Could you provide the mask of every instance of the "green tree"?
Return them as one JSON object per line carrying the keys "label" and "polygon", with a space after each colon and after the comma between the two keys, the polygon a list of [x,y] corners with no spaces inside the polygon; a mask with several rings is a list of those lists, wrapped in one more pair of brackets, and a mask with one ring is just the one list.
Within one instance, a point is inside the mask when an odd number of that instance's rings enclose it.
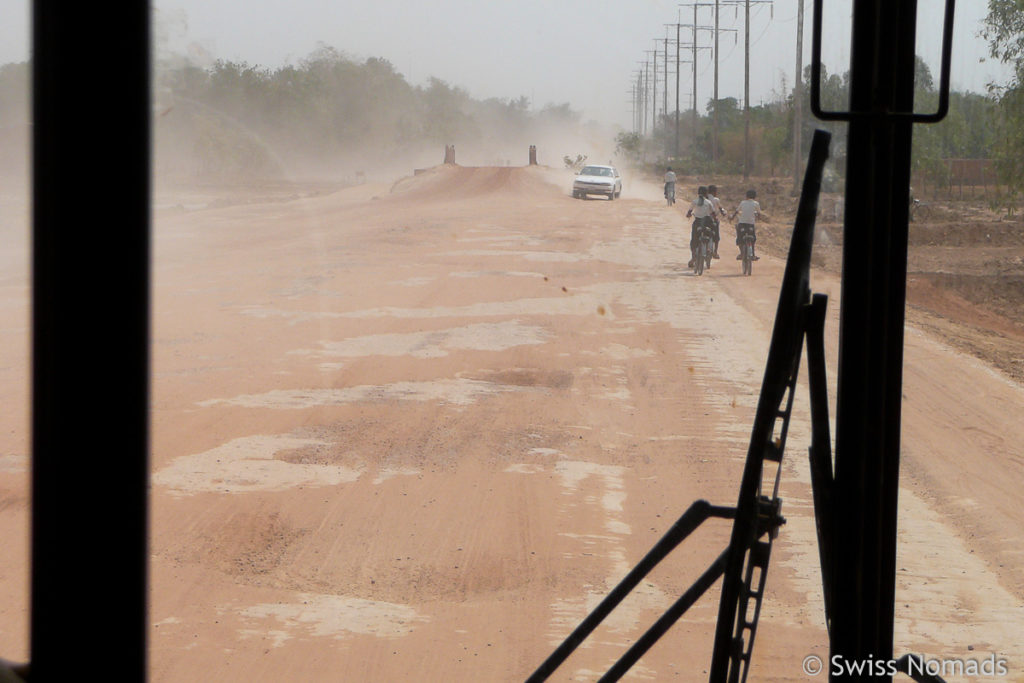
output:
{"label": "green tree", "polygon": [[471,137],[476,125],[467,112],[470,100],[468,93],[457,87],[449,86],[445,81],[431,77],[428,88],[421,92],[421,101],[423,106],[421,123],[423,133],[428,140],[443,143],[452,143]]}
{"label": "green tree", "polygon": [[[551,104],[533,112],[529,98],[475,100],[465,90],[434,77],[421,87],[412,87],[388,60],[377,56],[359,61],[323,43],[302,61],[273,70],[243,62],[215,61],[207,69],[190,65],[187,58],[166,54],[159,62],[154,85],[156,94],[155,169],[159,175],[194,175],[214,179],[234,176],[259,177],[312,168],[338,173],[378,163],[392,167],[396,161],[420,163],[421,154],[448,144],[468,145],[470,150],[507,164],[507,149],[559,137],[583,139],[581,115],[568,104]],[[5,84],[15,84],[6,90],[27,91],[27,85],[15,82],[25,68],[3,67],[0,71],[0,127],[12,118],[3,114],[14,107],[17,98],[6,96]],[[20,97],[21,107],[27,110],[27,95]]]}
{"label": "green tree", "polygon": [[[957,111],[951,109],[950,113],[940,124],[925,126],[916,126],[913,132],[911,161],[913,173],[923,173],[926,180],[933,185],[939,185],[947,180],[948,171],[945,159],[949,157],[948,151],[950,147],[947,143],[950,137],[958,134],[962,128],[962,118]],[[934,81],[929,68],[920,56],[915,56],[915,75],[914,110],[920,112],[930,112],[936,109],[938,101],[938,94],[934,87]],[[955,142],[952,147],[960,147]]]}
{"label": "green tree", "polygon": [[994,157],[998,174],[1007,191],[1001,202],[1009,209],[1024,191],[1024,0],[989,0],[989,11],[986,17],[981,34],[988,42],[991,56],[1012,68],[1009,82],[1004,84],[990,84],[990,92],[999,104],[996,122],[999,144],[995,146]]}
{"label": "green tree", "polygon": [[643,138],[639,133],[633,132],[620,132],[616,137],[616,155],[622,156],[635,162],[639,161],[642,155],[643,143]]}

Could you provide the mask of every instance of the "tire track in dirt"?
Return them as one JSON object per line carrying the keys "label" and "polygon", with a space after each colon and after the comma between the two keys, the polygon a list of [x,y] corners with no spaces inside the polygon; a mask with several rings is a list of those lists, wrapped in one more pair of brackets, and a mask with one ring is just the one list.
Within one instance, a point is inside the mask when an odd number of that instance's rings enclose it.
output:
{"label": "tire track in dirt", "polygon": [[[353,680],[521,680],[550,652],[552,642],[569,631],[695,498],[734,504],[760,384],[782,266],[768,257],[758,262],[753,278],[740,278],[738,263],[724,259],[699,279],[685,269],[688,228],[679,211],[636,199],[579,203],[564,190],[537,193],[516,186],[515,171],[499,187],[467,177],[456,201],[308,201],[323,214],[305,237],[283,206],[254,233],[249,227],[258,210],[215,212],[223,242],[244,250],[204,277],[171,330],[164,311],[158,338],[183,342],[156,345],[161,371],[156,465],[199,475],[197,461],[175,461],[237,443],[273,449],[272,459],[292,472],[353,472],[356,478],[327,484],[300,478],[281,490],[176,496],[157,481],[154,530],[156,680],[187,680],[198,672],[226,681],[298,673],[312,681],[342,670]],[[922,495],[913,480],[902,492],[900,595],[939,602],[933,610],[912,605],[899,615],[900,645],[946,655],[959,634],[978,648],[999,646],[1023,620],[990,567],[978,563],[978,541],[948,542],[989,503],[981,477],[971,505],[951,520],[942,501]],[[808,440],[806,384],[800,381],[782,483],[786,524],[776,545],[754,658],[756,679],[793,680],[803,656],[825,644],[806,451]],[[645,592],[569,663],[563,674],[594,679],[695,577],[728,538],[727,524],[703,534],[643,587]],[[705,669],[718,596],[713,588],[643,661],[635,676],[656,681]],[[921,402],[918,392],[943,392],[948,376],[923,386],[909,370],[904,471],[928,473],[936,458],[915,455],[921,430],[934,430],[934,449],[942,448],[948,404]],[[211,357],[227,357],[253,374],[199,384],[194,368]],[[198,281],[173,264],[162,269],[163,301]],[[211,543],[201,558],[183,552],[198,532]],[[252,280],[240,280],[237,259],[265,265]],[[977,411],[1016,400],[1012,394],[976,399]],[[965,449],[999,434],[981,421]],[[968,368],[964,378],[996,396],[983,376]],[[259,339],[246,360],[230,345]],[[187,324],[201,321],[219,326],[197,337]],[[834,346],[836,303],[832,303],[827,343]],[[921,368],[949,363],[941,349]],[[921,362],[911,335],[907,364]],[[252,571],[225,572],[240,560]],[[373,632],[359,619],[375,612]],[[978,618],[990,608],[998,620]]]}

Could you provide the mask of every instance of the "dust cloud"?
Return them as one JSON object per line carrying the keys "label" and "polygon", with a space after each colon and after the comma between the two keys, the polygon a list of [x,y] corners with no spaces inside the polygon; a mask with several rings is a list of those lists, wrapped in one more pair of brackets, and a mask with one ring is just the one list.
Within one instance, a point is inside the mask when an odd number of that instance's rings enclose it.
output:
{"label": "dust cloud", "polygon": [[[414,86],[384,57],[357,58],[322,43],[297,63],[275,68],[220,60],[205,46],[187,42],[187,22],[179,13],[156,12],[154,27],[154,179],[156,187],[197,183],[225,185],[276,182],[323,182],[346,185],[393,180],[444,163],[446,146],[455,145],[455,163],[462,166],[527,166],[530,146],[536,146],[539,165],[564,169],[564,158],[585,157],[594,163],[612,163],[617,129],[586,120],[567,103],[538,105],[524,96],[479,100],[457,85],[432,76],[426,85]],[[171,45],[187,45],[183,53]]]}
{"label": "dust cloud", "polygon": [[27,278],[30,184],[30,71],[28,63],[0,65],[0,244],[0,270],[7,276],[15,275],[22,280]]}

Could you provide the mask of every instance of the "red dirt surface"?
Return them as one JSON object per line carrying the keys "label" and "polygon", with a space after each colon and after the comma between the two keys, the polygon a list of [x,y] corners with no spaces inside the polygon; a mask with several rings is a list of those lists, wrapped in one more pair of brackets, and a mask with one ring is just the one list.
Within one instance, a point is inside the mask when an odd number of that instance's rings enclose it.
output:
{"label": "red dirt surface", "polygon": [[[793,199],[762,197],[773,223],[761,229],[761,259],[747,278],[728,248],[702,278],[688,272],[686,201],[666,208],[658,186],[627,177],[622,200],[573,200],[570,175],[549,169],[440,167],[390,183],[342,189],[294,185],[166,192],[157,198],[153,299],[151,680],[515,681],[524,679],[695,499],[735,504],[774,314]],[[1024,680],[1024,513],[1019,493],[1024,482],[1024,390],[1019,372],[1019,243],[1009,222],[995,244],[948,245],[929,228],[914,226],[907,328],[896,650],[940,658],[1006,658],[1012,680]],[[805,656],[828,657],[806,453],[810,435],[806,383],[800,383],[782,476],[784,526],[776,543],[754,654],[752,680],[802,680]],[[725,545],[730,527],[723,522],[698,531],[551,679],[593,681],[684,591]],[[14,409],[0,419],[0,533],[5,539],[28,535],[23,343],[3,347],[4,399]],[[633,669],[630,680],[705,680],[717,607],[717,586]],[[0,560],[0,657],[27,657],[27,544],[12,543]],[[823,222],[811,289],[831,296],[826,341],[833,405],[839,292],[837,229]],[[14,282],[0,292],[10,338],[25,337],[26,289]],[[728,208],[746,188],[729,179],[718,182]],[[997,280],[986,258],[1006,266]],[[939,268],[954,253],[958,268]]]}

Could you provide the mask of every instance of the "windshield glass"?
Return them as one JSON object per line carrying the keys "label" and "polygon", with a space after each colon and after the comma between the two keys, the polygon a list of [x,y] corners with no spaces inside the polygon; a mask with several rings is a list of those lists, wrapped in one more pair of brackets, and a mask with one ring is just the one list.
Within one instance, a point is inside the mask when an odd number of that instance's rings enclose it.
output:
{"label": "windshield glass", "polygon": [[[154,0],[152,14],[152,232],[150,649],[153,681],[309,680],[444,681],[524,680],[695,499],[732,504],[746,455],[809,143],[818,127],[834,133],[817,214],[811,287],[831,294],[824,340],[833,403],[844,248],[862,235],[862,226],[844,227],[846,124],[817,122],[808,110],[812,2],[632,3],[612,21],[583,3],[376,2]],[[983,643],[1024,666],[1024,567],[1014,550],[1024,547],[1024,421],[1006,418],[1024,403],[1024,225],[1020,220],[1024,183],[1024,62],[1015,2],[958,2],[949,117],[939,125],[913,127],[906,348],[902,422],[900,604],[910,605],[897,628],[904,646],[951,657],[950,643]],[[30,50],[28,0],[6,0],[0,30],[0,422],[0,659],[25,660],[29,652],[30,395]],[[753,651],[754,677],[795,678],[808,651],[827,647],[807,459],[807,389],[803,375],[788,390],[795,400],[781,492],[791,500],[764,606],[780,619]],[[647,579],[595,647],[580,649],[566,678],[593,679],[713,562],[729,533],[724,522]],[[714,607],[707,597],[643,659],[642,678],[665,680],[705,669]],[[825,2],[821,101],[826,110],[848,108],[851,0]],[[937,106],[942,2],[919,2],[915,99],[921,112]],[[716,183],[715,257],[692,266],[690,199]],[[755,189],[756,257],[744,260],[735,229],[738,206]],[[124,209],[113,181],[84,210],[101,218]],[[69,455],[114,468],[103,442]],[[594,69],[573,36],[584,36],[610,58]],[[118,79],[122,64],[96,63],[96,79]],[[676,196],[664,192],[667,167],[677,174]],[[106,109],[101,96],[75,106]]]}

